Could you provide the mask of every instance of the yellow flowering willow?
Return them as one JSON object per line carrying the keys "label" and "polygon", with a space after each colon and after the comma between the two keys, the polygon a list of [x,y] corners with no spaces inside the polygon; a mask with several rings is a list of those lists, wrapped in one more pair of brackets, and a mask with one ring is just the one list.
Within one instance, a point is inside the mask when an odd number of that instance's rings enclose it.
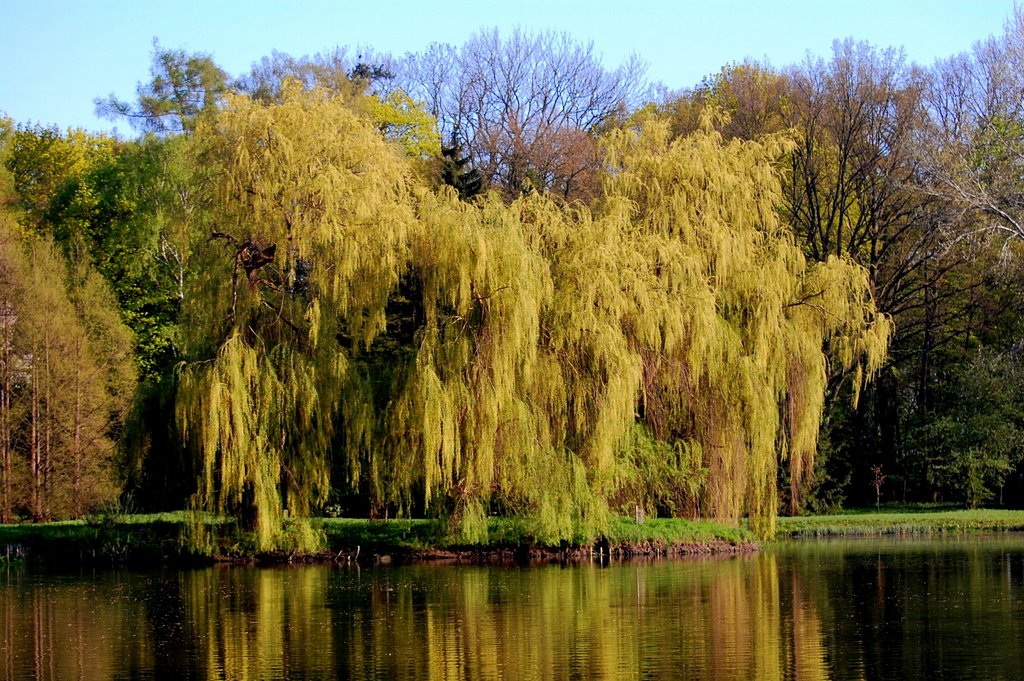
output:
{"label": "yellow flowering willow", "polygon": [[596,536],[617,508],[656,507],[732,521],[749,514],[754,530],[767,537],[775,528],[777,465],[786,461],[798,486],[812,463],[830,360],[855,373],[858,382],[876,370],[886,350],[890,323],[875,312],[864,271],[846,260],[809,265],[777,218],[780,185],[773,166],[788,144],[783,138],[725,143],[708,120],[698,133],[675,142],[657,120],[611,134],[605,141],[607,176],[603,196],[592,209],[569,206],[535,193],[506,206],[495,196],[467,205],[449,191],[431,191],[415,178],[410,161],[366,121],[323,93],[293,91],[269,107],[239,97],[195,135],[204,161],[222,169],[201,272],[189,300],[189,361],[182,367],[178,422],[201,462],[196,509],[246,515],[264,548],[316,544],[307,527],[283,533],[285,509],[301,520],[323,503],[331,481],[364,498],[368,507],[445,514],[467,540],[482,538],[488,513],[521,515],[542,542]]}

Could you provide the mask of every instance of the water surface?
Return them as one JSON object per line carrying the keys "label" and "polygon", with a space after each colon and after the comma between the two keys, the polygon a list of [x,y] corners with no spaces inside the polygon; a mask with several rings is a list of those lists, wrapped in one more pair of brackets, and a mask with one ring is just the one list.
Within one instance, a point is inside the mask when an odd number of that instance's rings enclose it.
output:
{"label": "water surface", "polygon": [[156,572],[94,571],[59,574],[23,568],[0,568],[0,677],[7,679],[528,679],[1008,679],[1024,677],[1024,536],[936,540],[865,540],[784,544],[749,557],[598,565],[501,568],[434,565],[368,568],[330,566],[242,567]]}

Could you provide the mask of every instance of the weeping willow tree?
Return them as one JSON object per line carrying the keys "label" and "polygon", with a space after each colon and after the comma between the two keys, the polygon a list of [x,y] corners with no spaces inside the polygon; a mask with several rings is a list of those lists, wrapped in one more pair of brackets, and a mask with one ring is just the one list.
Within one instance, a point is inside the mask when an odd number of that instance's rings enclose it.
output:
{"label": "weeping willow tree", "polygon": [[[592,211],[566,207],[542,195],[531,195],[507,207],[493,199],[469,207],[445,195],[419,194],[419,229],[412,240],[408,276],[416,279],[421,321],[403,366],[386,384],[348,391],[345,421],[349,479],[368,479],[367,493],[387,503],[409,508],[417,494],[456,519],[464,537],[480,538],[489,511],[530,517],[535,535],[545,541],[590,536],[601,530],[611,507],[657,503],[730,522],[749,514],[754,530],[766,537],[775,530],[777,465],[785,461],[797,486],[812,464],[829,366],[851,372],[856,385],[878,368],[887,347],[890,322],[874,310],[865,271],[845,259],[808,264],[779,220],[780,184],[774,168],[790,143],[784,138],[725,143],[708,116],[702,129],[686,139],[671,143],[666,125],[656,122],[613,134],[606,140],[607,179],[603,201]],[[387,406],[373,415],[370,404]]]}
{"label": "weeping willow tree", "polygon": [[318,509],[332,481],[365,500],[370,511],[425,512],[448,517],[464,539],[482,539],[488,513],[523,516],[538,540],[582,539],[600,532],[612,511],[643,505],[734,521],[747,514],[758,534],[772,534],[777,502],[777,466],[784,461],[797,482],[811,468],[829,365],[851,371],[857,383],[876,369],[886,348],[890,324],[873,307],[865,272],[844,259],[809,265],[776,215],[781,189],[774,165],[790,144],[783,138],[725,143],[708,116],[700,131],[672,142],[665,124],[653,121],[611,134],[605,142],[607,175],[603,198],[591,209],[566,205],[539,193],[506,205],[495,195],[467,205],[451,190],[430,191],[418,182],[399,146],[387,142],[368,120],[322,92],[293,90],[271,106],[236,97],[195,132],[203,163],[219,167],[218,209],[203,226],[210,234],[188,302],[189,360],[181,369],[178,420],[200,463],[196,509],[240,515],[256,533],[259,548],[314,545],[317,539],[301,521],[284,533],[286,511],[300,520]]}
{"label": "weeping willow tree", "polygon": [[[255,534],[258,549],[315,547],[319,539],[304,521],[325,499],[329,482],[329,455],[352,349],[370,344],[385,327],[385,304],[408,260],[409,230],[415,219],[408,196],[409,168],[401,153],[348,108],[320,91],[304,92],[293,86],[276,105],[264,106],[244,97],[229,98],[223,111],[199,125],[194,137],[199,161],[218,168],[216,212],[206,218],[210,237],[198,257],[199,273],[186,297],[187,361],[181,371],[177,413],[182,433],[197,455],[199,483],[192,503],[197,510],[237,515]],[[297,518],[286,532],[285,515]]]}
{"label": "weeping willow tree", "polygon": [[[369,493],[401,507],[415,503],[418,492],[427,508],[451,517],[463,539],[482,538],[486,514],[493,512],[529,517],[535,536],[546,541],[583,536],[603,524],[606,507],[591,482],[584,443],[575,441],[585,426],[572,422],[570,396],[584,389],[593,372],[582,368],[577,377],[565,373],[550,344],[567,332],[551,315],[555,307],[556,277],[541,241],[550,221],[563,229],[569,218],[559,207],[544,198],[522,201],[508,208],[495,195],[475,206],[459,202],[452,191],[437,196],[421,191],[418,206],[421,227],[412,244],[409,276],[418,281],[421,321],[406,368],[387,387],[386,411],[380,412],[374,428],[366,428],[360,418],[346,418],[346,428],[359,429],[346,439],[350,464],[371,481]],[[351,398],[359,400],[362,393],[353,390]]]}
{"label": "weeping willow tree", "polygon": [[789,466],[796,496],[813,462],[829,367],[851,373],[855,387],[878,369],[888,346],[891,322],[874,308],[866,270],[843,258],[808,264],[777,216],[781,192],[774,165],[791,143],[784,137],[768,137],[756,142],[726,141],[714,130],[714,112],[707,112],[698,132],[672,142],[666,125],[656,122],[611,134],[605,144],[610,173],[600,214],[620,251],[614,258],[627,269],[607,282],[588,275],[581,276],[587,301],[618,299],[616,309],[631,346],[643,363],[636,411],[655,439],[689,451],[699,451],[707,482],[695,500],[702,514],[726,521],[748,514],[753,530],[764,537],[773,534],[777,503],[776,472],[780,460]]}

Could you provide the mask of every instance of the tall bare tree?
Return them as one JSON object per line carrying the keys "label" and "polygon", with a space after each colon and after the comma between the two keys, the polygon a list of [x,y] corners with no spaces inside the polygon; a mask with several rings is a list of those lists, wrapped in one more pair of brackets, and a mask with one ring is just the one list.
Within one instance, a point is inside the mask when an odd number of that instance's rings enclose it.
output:
{"label": "tall bare tree", "polygon": [[504,36],[495,28],[475,34],[461,48],[435,43],[419,54],[409,54],[395,66],[399,83],[417,100],[424,101],[438,121],[444,142],[464,148],[488,182],[511,198],[530,188],[549,190],[569,199],[589,197],[595,190],[594,175],[599,163],[593,139],[602,126],[633,109],[644,93],[646,66],[634,55],[612,70],[605,68],[591,43],[578,43],[566,33],[546,32],[531,34],[518,29]]}
{"label": "tall bare tree", "polygon": [[957,222],[957,235],[966,238],[978,231],[994,232],[1004,236],[1006,253],[1024,241],[1024,6],[1017,6],[1005,25],[1001,35],[976,43],[971,51],[937,63],[933,71],[926,102],[931,124],[919,147],[930,191],[957,206],[962,219]]}

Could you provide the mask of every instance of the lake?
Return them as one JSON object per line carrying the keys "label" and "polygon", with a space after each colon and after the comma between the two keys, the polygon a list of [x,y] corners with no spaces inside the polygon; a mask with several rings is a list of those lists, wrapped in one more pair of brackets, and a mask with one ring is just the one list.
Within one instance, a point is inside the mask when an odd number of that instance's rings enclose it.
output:
{"label": "lake", "polygon": [[229,567],[188,570],[41,572],[30,567],[0,566],[0,676],[5,679],[788,679],[1024,679],[1024,535],[935,539],[882,539],[785,543],[748,557],[516,568],[437,565],[362,567],[349,566]]}

